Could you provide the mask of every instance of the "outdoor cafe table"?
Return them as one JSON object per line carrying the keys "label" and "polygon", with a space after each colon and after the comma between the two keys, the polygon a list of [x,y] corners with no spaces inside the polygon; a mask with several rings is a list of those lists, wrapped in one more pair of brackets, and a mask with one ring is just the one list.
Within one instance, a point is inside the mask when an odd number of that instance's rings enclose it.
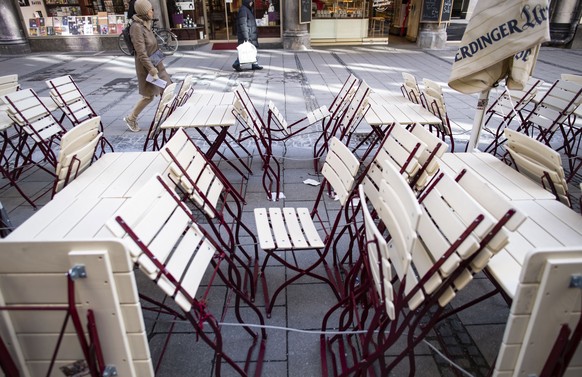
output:
{"label": "outdoor cafe table", "polygon": [[[236,118],[233,112],[234,93],[196,93],[184,104],[176,108],[161,125],[161,129],[195,128],[210,146],[209,150],[206,153],[207,158],[211,159],[218,150],[227,135],[229,127],[234,126],[236,122]],[[212,143],[204,133],[202,129],[208,127],[218,134]]]}
{"label": "outdoor cafe table", "polygon": [[510,201],[515,208],[523,212],[527,217],[523,224],[510,236],[508,245],[490,260],[486,269],[509,298],[513,298],[516,293],[521,269],[527,254],[534,250],[542,248],[582,247],[582,216],[556,199],[554,195],[492,155],[487,153],[445,153],[441,159],[441,169],[452,174],[457,174],[463,169],[468,168],[476,173]]}
{"label": "outdoor cafe table", "polygon": [[26,221],[9,234],[6,239],[14,241],[78,239],[111,238],[112,236],[104,225],[124,203],[128,199],[134,196],[147,181],[157,174],[164,174],[170,163],[158,152],[114,152],[105,154],[95,162],[84,172],[62,190],[51,200]]}
{"label": "outdoor cafe table", "polygon": [[442,123],[441,119],[436,116],[420,105],[414,103],[402,96],[372,92],[369,96],[370,107],[365,115],[365,119],[368,124],[373,127],[377,127],[390,125],[398,123],[404,126],[413,124],[430,125],[436,125]]}

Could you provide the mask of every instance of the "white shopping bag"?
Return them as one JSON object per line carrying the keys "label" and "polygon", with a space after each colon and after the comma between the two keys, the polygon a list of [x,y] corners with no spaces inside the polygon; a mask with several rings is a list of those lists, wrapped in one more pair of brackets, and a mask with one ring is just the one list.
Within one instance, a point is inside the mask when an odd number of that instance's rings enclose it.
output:
{"label": "white shopping bag", "polygon": [[239,63],[241,64],[248,63],[255,63],[257,60],[257,50],[255,46],[249,42],[245,42],[237,47]]}

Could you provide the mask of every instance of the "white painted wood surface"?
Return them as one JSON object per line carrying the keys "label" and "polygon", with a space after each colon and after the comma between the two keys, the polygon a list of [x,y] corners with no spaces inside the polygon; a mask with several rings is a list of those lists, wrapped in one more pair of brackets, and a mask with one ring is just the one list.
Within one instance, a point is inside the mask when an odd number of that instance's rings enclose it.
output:
{"label": "white painted wood surface", "polygon": [[[88,308],[94,312],[98,331],[106,365],[115,365],[120,376],[154,376],[153,369],[131,261],[124,245],[119,241],[25,241],[13,242],[3,240],[0,245],[0,304],[8,306],[23,305],[67,305],[67,282],[66,273],[74,264],[84,264],[88,278],[75,280],[76,306],[84,324]],[[23,376],[45,375],[59,331],[63,322],[65,312],[1,311],[0,316],[0,332]],[[83,358],[77,337],[69,320],[55,367],[50,376],[61,376],[59,367]]]}
{"label": "white painted wood surface", "polygon": [[471,170],[492,186],[496,193],[508,199],[512,205],[526,216],[525,220],[515,231],[510,234],[509,243],[496,255],[489,262],[486,268],[509,297],[514,297],[517,291],[519,280],[519,275],[526,257],[530,252],[542,248],[582,247],[582,216],[568,207],[556,200],[554,196],[536,183],[521,174],[492,155],[487,153],[445,153],[442,157],[441,169],[455,175],[465,168]]}

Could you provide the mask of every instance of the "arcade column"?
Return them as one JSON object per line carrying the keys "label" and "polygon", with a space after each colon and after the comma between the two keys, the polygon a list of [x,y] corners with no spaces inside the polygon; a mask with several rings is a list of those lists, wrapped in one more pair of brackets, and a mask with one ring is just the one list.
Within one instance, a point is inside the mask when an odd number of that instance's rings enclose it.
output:
{"label": "arcade column", "polygon": [[[284,50],[305,50],[311,48],[311,42],[307,24],[301,24],[299,21],[299,11],[300,3],[308,3],[304,0],[292,1],[287,0],[282,2],[284,7],[283,28],[283,36],[282,40]],[[311,0],[307,2],[311,5]],[[311,7],[309,7],[309,12],[311,12]]]}
{"label": "arcade column", "polygon": [[22,28],[22,24],[20,18],[17,6],[17,0],[2,0],[0,3],[0,54],[23,54],[31,52],[30,46],[26,37],[25,32]]}

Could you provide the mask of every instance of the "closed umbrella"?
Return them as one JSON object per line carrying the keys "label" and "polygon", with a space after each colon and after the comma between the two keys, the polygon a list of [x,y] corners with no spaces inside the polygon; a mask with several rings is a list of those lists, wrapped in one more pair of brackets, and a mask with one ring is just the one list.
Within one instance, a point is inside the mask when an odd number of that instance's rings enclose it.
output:
{"label": "closed umbrella", "polygon": [[455,57],[449,82],[450,87],[462,93],[470,94],[480,93],[472,131],[467,150],[471,151],[477,146],[490,89],[504,79],[508,88],[522,90],[533,71],[541,43],[550,40],[549,29],[549,11],[548,0],[479,0],[468,24]]}

